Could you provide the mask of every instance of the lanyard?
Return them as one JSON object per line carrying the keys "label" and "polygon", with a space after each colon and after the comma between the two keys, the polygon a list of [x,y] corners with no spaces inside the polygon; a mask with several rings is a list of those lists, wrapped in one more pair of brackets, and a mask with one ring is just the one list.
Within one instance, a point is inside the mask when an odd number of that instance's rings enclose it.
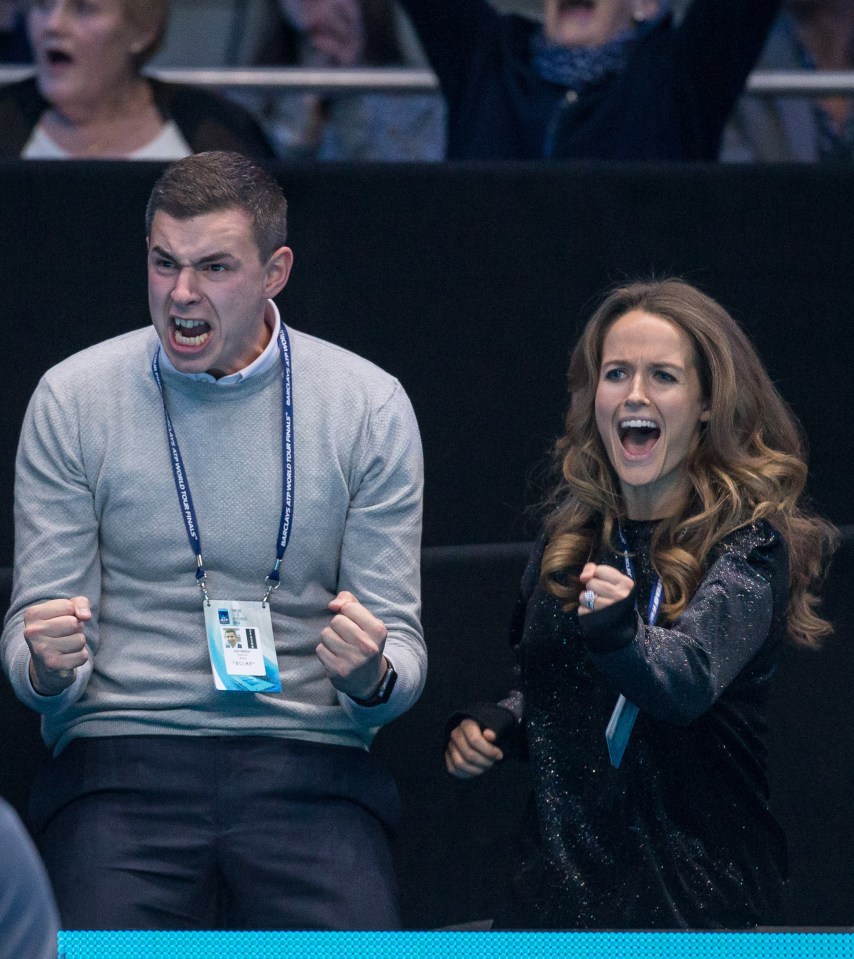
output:
{"label": "lanyard", "polygon": [[[639,710],[636,706],[620,694],[607,726],[605,737],[612,764],[615,768],[619,767],[626,748]],[[663,596],[663,583],[658,576],[649,601],[647,623],[652,627],[657,620]],[[622,527],[618,525],[618,534],[626,575],[636,582],[634,568]]]}
{"label": "lanyard", "polygon": [[[266,591],[261,604],[266,604],[271,594],[280,584],[280,568],[290,537],[292,526],[294,491],[294,441],[291,355],[289,338],[284,323],[280,323],[277,339],[283,367],[282,389],[283,393],[282,438],[283,475],[282,490],[282,507],[275,563],[265,579]],[[176,435],[166,402],[159,362],[161,348],[158,344],[152,359],[151,367],[163,404],[166,429],[171,454],[170,459],[180,506],[190,546],[196,558],[196,579],[206,602],[210,602],[207,590],[207,575],[204,567],[198,523],[187,476]]]}
{"label": "lanyard", "polygon": [[[649,626],[654,626],[659,613],[663,597],[663,585],[660,577],[656,577],[656,582],[649,600],[647,622]],[[630,578],[636,582],[634,569],[626,539],[621,526],[618,526],[618,536],[626,574]]]}

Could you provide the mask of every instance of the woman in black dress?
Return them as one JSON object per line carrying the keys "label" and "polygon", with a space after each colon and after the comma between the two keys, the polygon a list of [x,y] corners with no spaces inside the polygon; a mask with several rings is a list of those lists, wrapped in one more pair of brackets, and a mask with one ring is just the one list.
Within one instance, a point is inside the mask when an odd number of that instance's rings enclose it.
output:
{"label": "woman in black dress", "polygon": [[786,872],[785,840],[769,809],[764,744],[767,700],[778,647],[785,637],[812,645],[831,629],[815,612],[814,587],[836,542],[833,527],[807,512],[800,500],[807,473],[798,427],[744,333],[718,304],[684,282],[669,280],[614,290],[589,321],[572,356],[569,372],[570,410],[555,455],[561,473],[547,519],[523,580],[517,631],[518,689],[499,705],[474,705],[459,718],[448,740],[447,770],[462,778],[480,774],[500,759],[515,734],[522,733],[532,768],[537,844],[526,858],[495,926],[534,928],[745,928],[779,922]]}

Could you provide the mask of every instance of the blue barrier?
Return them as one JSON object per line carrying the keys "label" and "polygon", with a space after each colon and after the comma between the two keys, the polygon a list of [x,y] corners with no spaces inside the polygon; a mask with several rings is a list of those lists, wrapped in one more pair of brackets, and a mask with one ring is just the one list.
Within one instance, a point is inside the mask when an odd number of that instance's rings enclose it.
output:
{"label": "blue barrier", "polygon": [[854,956],[854,934],[845,932],[583,932],[549,933],[453,932],[359,933],[278,932],[60,932],[59,937],[59,959],[267,959],[346,959],[369,956],[373,959],[564,959],[767,959],[847,959]]}

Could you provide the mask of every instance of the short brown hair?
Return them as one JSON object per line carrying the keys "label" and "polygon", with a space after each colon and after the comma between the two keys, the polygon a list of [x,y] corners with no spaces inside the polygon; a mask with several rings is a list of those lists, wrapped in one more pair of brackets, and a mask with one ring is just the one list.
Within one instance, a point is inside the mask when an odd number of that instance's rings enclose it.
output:
{"label": "short brown hair", "polygon": [[158,179],[149,198],[146,210],[146,235],[150,236],[154,216],[158,209],[176,219],[182,220],[214,212],[230,209],[240,210],[250,218],[261,261],[266,261],[275,250],[285,245],[287,234],[287,201],[277,181],[255,162],[236,152],[212,151],[190,156],[172,163]]}
{"label": "short brown hair", "polygon": [[144,31],[154,31],[153,40],[140,51],[136,58],[137,64],[141,66],[149,60],[161,47],[166,34],[170,9],[170,0],[121,0],[125,17],[135,26]]}

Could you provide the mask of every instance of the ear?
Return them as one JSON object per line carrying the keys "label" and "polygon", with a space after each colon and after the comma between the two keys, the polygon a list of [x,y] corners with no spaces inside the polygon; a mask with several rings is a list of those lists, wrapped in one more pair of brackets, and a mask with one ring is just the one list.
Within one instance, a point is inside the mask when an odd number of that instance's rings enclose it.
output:
{"label": "ear", "polygon": [[130,52],[133,57],[139,57],[146,50],[154,44],[159,34],[160,27],[157,23],[147,28],[139,24],[131,23],[132,33],[132,38],[129,47]]}
{"label": "ear", "polygon": [[274,298],[286,285],[292,268],[294,257],[292,250],[284,245],[275,251],[267,262],[265,270],[266,277],[265,288],[265,297]]}
{"label": "ear", "polygon": [[640,24],[657,16],[661,8],[660,0],[633,0],[633,18],[636,23]]}
{"label": "ear", "polygon": [[711,415],[711,410],[709,401],[704,401],[699,418],[699,422],[709,422]]}

